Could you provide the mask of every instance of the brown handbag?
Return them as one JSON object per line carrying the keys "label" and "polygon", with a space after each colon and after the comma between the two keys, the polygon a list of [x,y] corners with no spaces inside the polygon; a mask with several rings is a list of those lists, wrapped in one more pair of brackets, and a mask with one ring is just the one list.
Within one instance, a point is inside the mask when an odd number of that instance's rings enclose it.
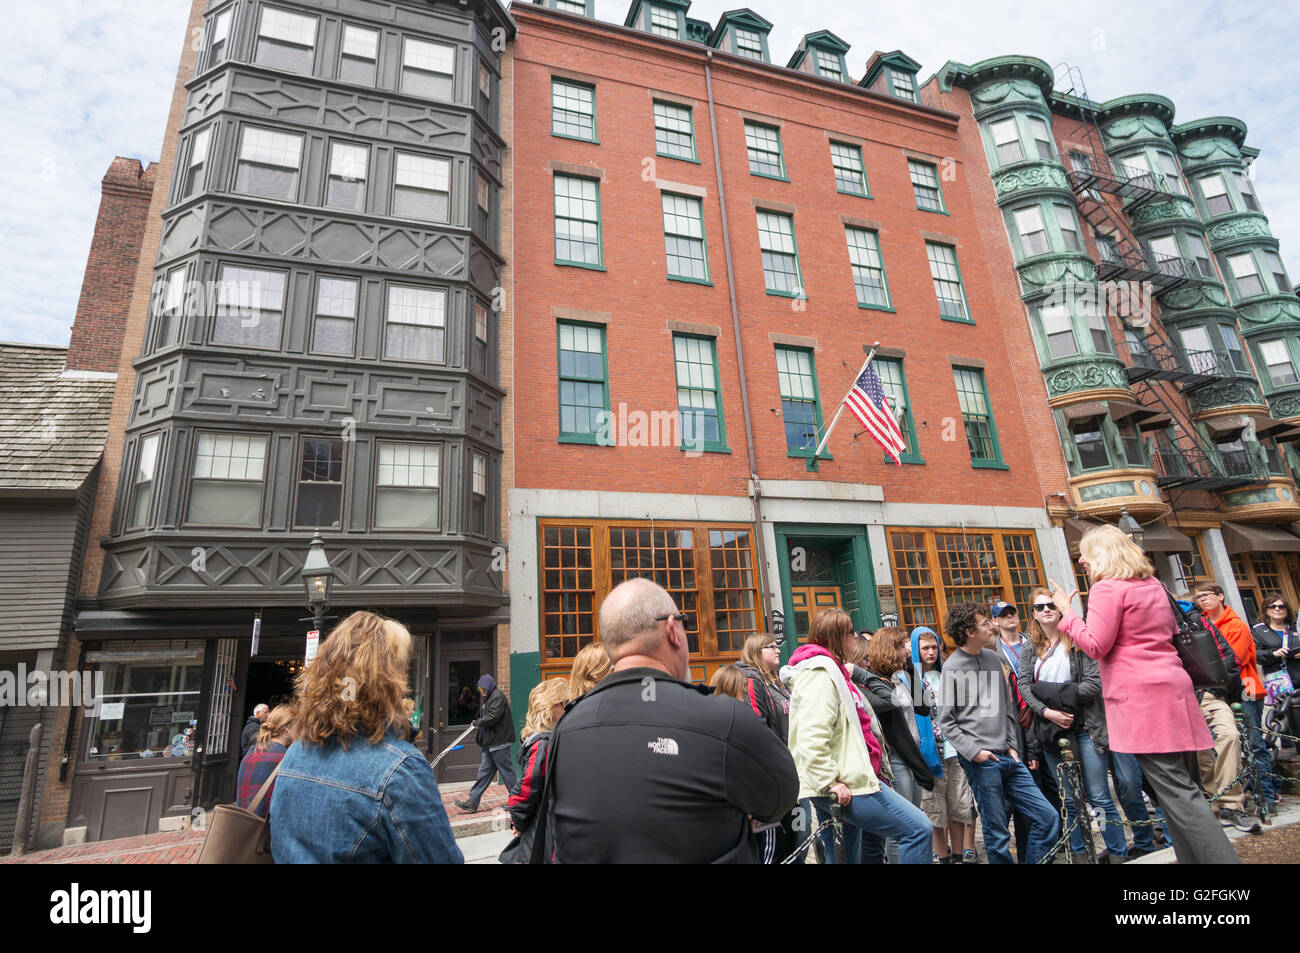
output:
{"label": "brown handbag", "polygon": [[231,805],[218,805],[210,816],[208,830],[196,861],[197,864],[272,864],[269,830],[269,820],[258,815],[256,811],[274,781],[280,766],[278,765],[260,788],[247,809]]}

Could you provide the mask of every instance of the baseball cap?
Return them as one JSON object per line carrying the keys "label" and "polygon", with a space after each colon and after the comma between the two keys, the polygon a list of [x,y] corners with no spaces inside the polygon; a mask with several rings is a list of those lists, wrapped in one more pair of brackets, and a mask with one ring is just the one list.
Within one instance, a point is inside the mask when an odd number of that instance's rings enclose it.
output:
{"label": "baseball cap", "polygon": [[1016,606],[1005,601],[999,601],[992,604],[991,611],[991,617],[995,618],[999,617],[1009,611],[1019,614]]}

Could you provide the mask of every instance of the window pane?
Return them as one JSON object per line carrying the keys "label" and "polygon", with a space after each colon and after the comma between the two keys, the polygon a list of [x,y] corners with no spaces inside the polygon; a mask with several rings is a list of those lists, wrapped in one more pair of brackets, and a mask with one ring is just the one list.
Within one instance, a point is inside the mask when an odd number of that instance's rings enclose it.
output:
{"label": "window pane", "polygon": [[845,227],[852,273],[859,304],[888,308],[889,302],[882,260],[876,232],[853,227]]}
{"label": "window pane", "polygon": [[757,221],[767,291],[798,295],[803,293],[795,249],[792,217],[786,215],[757,210]]}
{"label": "window pane", "polygon": [[555,79],[552,83],[552,133],[588,140],[595,140],[595,119],[594,90],[590,87]]}
{"label": "window pane", "polygon": [[943,211],[939,181],[935,167],[925,163],[909,160],[908,166],[917,206],[921,209],[936,211]]}
{"label": "window pane", "polygon": [[599,216],[598,183],[594,180],[556,174],[554,178],[554,190],[556,259],[563,262],[597,265],[601,264],[601,251],[599,235]]}
{"label": "window pane", "polygon": [[450,46],[408,38],[404,42],[403,48],[402,91],[440,100],[449,100],[453,97],[455,49]]}
{"label": "window pane", "polygon": [[674,335],[674,354],[676,369],[678,406],[683,444],[697,446],[710,443],[717,444],[721,439],[719,423],[720,415],[717,384],[715,372],[716,344],[714,340]]}
{"label": "window pane", "polygon": [[662,197],[666,249],[667,269],[669,275],[703,281],[707,279],[707,267],[702,220],[702,203],[700,199],[664,193]]}
{"label": "window pane", "polygon": [[254,127],[244,128],[236,174],[235,190],[241,193],[291,201],[297,198],[299,169],[303,137],[279,133]]}
{"label": "window pane", "polygon": [[280,345],[281,327],[284,305],[285,277],[282,273],[226,265],[221,267],[219,275],[218,303],[213,326],[212,342],[242,346],[278,349]]}
{"label": "window pane", "polygon": [[388,292],[388,307],[385,334],[385,356],[394,358],[442,363],[445,323],[446,292],[442,290],[401,286],[390,286]]}
{"label": "window pane", "polygon": [[968,317],[964,294],[959,275],[955,250],[948,246],[927,242],[927,251],[930,263],[932,276],[941,316],[963,319]]}
{"label": "window pane", "polygon": [[837,189],[844,192],[863,195],[867,194],[867,185],[860,147],[835,142],[831,142],[830,147]]}
{"label": "window pane", "polygon": [[784,169],[781,151],[780,129],[746,121],[744,125],[749,163],[751,173],[784,178]]}
{"label": "window pane", "polygon": [[653,106],[656,136],[656,151],[665,155],[690,159],[695,158],[692,117],[690,108],[656,101]]}
{"label": "window pane", "polygon": [[362,147],[341,143],[334,143],[331,147],[329,172],[325,205],[355,210],[363,210],[365,202],[365,183],[367,176],[368,150]]}

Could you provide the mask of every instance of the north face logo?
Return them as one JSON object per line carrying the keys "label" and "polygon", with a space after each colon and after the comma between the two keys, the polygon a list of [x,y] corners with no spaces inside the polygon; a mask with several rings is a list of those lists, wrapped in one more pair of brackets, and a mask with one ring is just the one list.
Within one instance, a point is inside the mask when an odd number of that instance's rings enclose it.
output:
{"label": "north face logo", "polygon": [[678,744],[675,739],[667,738],[660,738],[655,741],[648,742],[648,748],[656,754],[677,756],[679,752]]}

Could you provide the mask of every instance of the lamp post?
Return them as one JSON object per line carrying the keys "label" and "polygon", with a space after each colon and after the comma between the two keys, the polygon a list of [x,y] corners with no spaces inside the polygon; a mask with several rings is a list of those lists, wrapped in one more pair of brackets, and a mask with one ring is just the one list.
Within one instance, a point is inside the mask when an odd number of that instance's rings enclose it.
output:
{"label": "lamp post", "polygon": [[313,614],[314,629],[319,633],[323,627],[325,611],[329,608],[334,576],[334,571],[330,566],[325,552],[323,538],[317,532],[311,541],[308,553],[301,572],[308,608]]}
{"label": "lamp post", "polygon": [[1141,525],[1128,512],[1126,506],[1122,506],[1118,523],[1118,528],[1128,536],[1139,548],[1143,548],[1144,533]]}

